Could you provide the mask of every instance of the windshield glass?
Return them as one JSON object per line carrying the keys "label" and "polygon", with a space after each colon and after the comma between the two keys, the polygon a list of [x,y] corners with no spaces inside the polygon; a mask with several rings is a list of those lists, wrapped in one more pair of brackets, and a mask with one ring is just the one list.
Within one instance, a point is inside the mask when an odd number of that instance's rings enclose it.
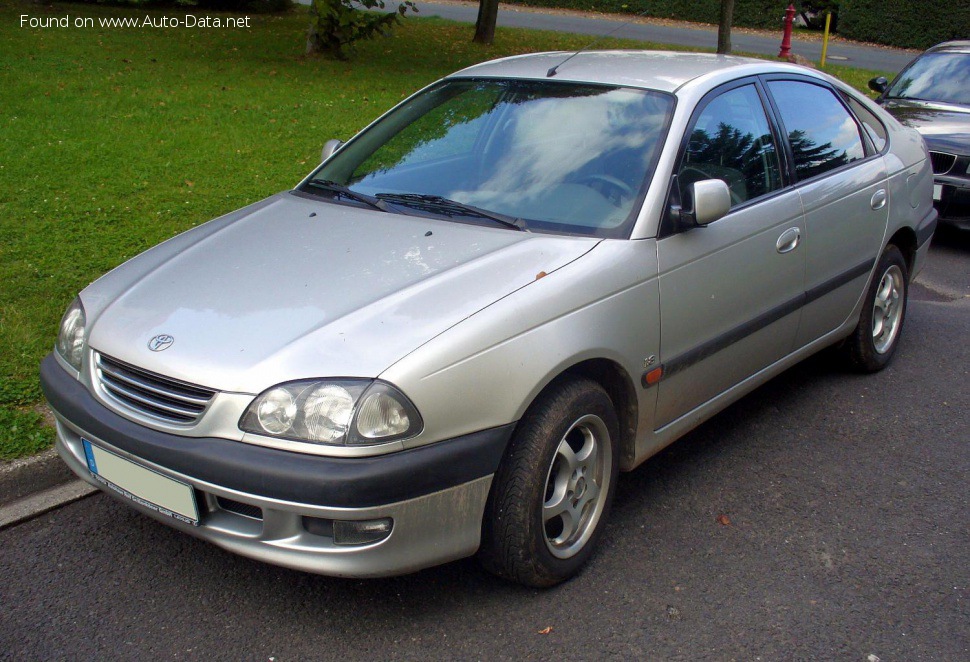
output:
{"label": "windshield glass", "polygon": [[965,105],[970,105],[970,54],[950,53],[930,53],[919,58],[899,76],[887,93],[887,97],[907,98]]}
{"label": "windshield glass", "polygon": [[628,237],[657,160],[673,106],[673,97],[663,93],[617,87],[556,82],[462,79],[442,82],[401,106],[338,151],[303,187],[309,194],[319,191],[312,180],[334,182],[389,204],[390,210],[488,223],[487,212],[512,220],[528,230],[611,237]]}

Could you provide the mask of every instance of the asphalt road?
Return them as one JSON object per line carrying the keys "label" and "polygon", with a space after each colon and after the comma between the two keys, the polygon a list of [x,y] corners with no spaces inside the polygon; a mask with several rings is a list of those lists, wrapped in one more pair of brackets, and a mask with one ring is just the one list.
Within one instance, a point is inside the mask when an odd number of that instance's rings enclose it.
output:
{"label": "asphalt road", "polygon": [[[689,28],[643,23],[626,23],[628,19],[618,18],[614,20],[581,15],[535,12],[503,5],[498,14],[497,27],[517,27],[602,36],[616,30],[612,37],[700,48],[716,49],[717,30],[699,27]],[[914,54],[904,50],[848,44],[834,41],[829,44],[827,55],[829,63],[895,73],[913,59]],[[765,37],[736,30],[732,32],[732,46],[734,51],[776,56],[780,50],[783,11],[779,11],[778,32],[777,37]],[[442,4],[417,0],[418,16],[435,16],[460,22],[475,23],[477,16],[477,4]],[[819,62],[822,48],[821,41],[794,38],[792,51],[814,62]],[[392,0],[386,4],[389,9],[397,7],[398,3]]]}
{"label": "asphalt road", "polygon": [[939,233],[930,265],[914,289],[899,353],[890,368],[872,377],[844,373],[824,354],[791,369],[620,480],[615,509],[600,551],[579,578],[549,591],[526,590],[494,579],[469,559],[401,578],[364,581],[336,580],[281,569],[242,559],[165,527],[100,494],[0,533],[0,658],[7,659],[489,659],[739,659],[970,660],[970,390],[968,386],[970,300],[970,235]]}

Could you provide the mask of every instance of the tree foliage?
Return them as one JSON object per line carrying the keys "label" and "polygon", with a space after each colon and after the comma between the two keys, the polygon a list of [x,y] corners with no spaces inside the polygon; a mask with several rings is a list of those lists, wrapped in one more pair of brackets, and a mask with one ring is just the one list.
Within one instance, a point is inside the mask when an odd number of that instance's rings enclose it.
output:
{"label": "tree foliage", "polygon": [[312,0],[309,11],[310,17],[306,50],[306,54],[322,53],[338,59],[347,59],[347,47],[358,41],[371,38],[379,34],[388,34],[392,26],[409,10],[417,12],[414,2],[407,0],[399,5],[397,11],[388,13],[363,10],[385,9],[385,0]]}

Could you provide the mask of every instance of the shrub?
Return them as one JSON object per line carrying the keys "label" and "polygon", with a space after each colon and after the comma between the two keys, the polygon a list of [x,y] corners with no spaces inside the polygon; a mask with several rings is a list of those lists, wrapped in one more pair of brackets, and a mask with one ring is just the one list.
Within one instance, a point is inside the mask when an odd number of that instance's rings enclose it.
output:
{"label": "shrub", "polygon": [[924,49],[941,42],[956,39],[966,39],[970,32],[970,3],[965,1],[949,3],[920,0],[841,0],[840,34],[849,38],[900,47]]}
{"label": "shrub", "polygon": [[310,26],[308,31],[306,54],[321,52],[338,59],[346,59],[346,47],[357,41],[371,38],[377,34],[386,34],[408,10],[417,11],[413,1],[406,0],[398,6],[397,11],[388,13],[366,12],[354,7],[352,1],[366,9],[382,9],[386,6],[383,0],[312,0],[310,8]]}

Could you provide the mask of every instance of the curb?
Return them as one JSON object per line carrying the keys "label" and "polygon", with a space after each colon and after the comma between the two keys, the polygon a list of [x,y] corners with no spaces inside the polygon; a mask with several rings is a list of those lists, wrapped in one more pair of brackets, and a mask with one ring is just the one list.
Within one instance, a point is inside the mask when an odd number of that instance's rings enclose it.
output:
{"label": "curb", "polygon": [[0,505],[0,530],[17,525],[96,493],[100,490],[81,480],[74,480],[31,495],[8,504]]}
{"label": "curb", "polygon": [[77,478],[57,454],[53,448],[38,455],[28,458],[0,464],[0,504],[6,505],[32,495],[72,481]]}

